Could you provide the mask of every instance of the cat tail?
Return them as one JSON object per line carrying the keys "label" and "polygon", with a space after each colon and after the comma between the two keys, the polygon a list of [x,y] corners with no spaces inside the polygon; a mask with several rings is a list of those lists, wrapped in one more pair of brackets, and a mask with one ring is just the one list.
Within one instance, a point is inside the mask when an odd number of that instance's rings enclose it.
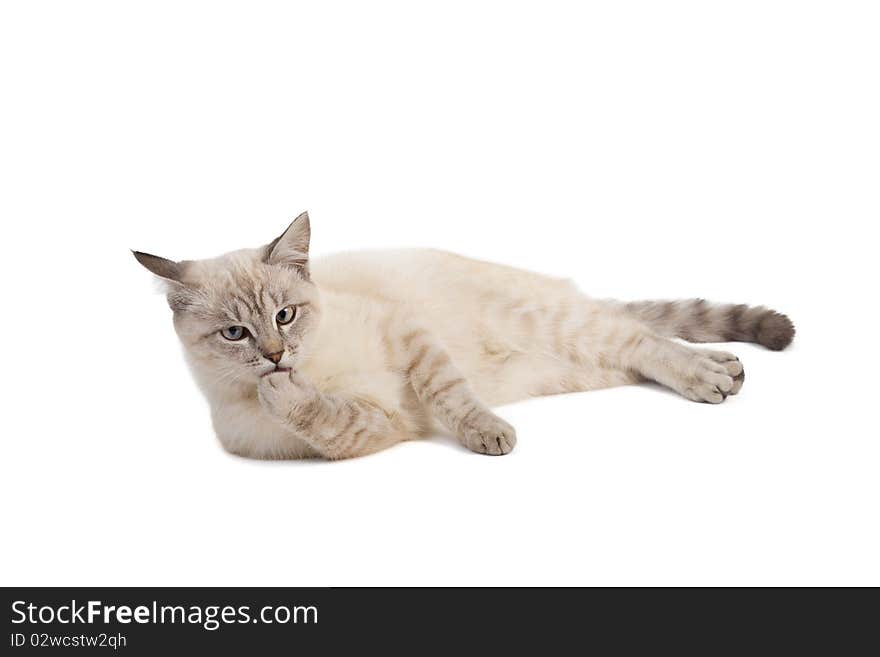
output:
{"label": "cat tail", "polygon": [[712,304],[703,299],[689,299],[673,301],[639,301],[622,304],[625,310],[650,326],[660,334],[699,343],[708,342],[750,342],[760,344],[772,350],[782,350],[791,343],[795,334],[795,327],[787,316],[762,306],[750,306],[743,304]]}

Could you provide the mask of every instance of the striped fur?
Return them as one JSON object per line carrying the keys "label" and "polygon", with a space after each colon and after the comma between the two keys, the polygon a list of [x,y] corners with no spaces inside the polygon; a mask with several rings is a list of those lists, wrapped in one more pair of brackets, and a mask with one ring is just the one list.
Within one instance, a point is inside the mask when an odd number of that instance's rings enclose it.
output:
{"label": "striped fur", "polygon": [[661,334],[699,343],[710,342],[748,342],[757,343],[773,350],[782,350],[792,342],[795,332],[794,325],[787,316],[762,306],[750,306],[743,304],[710,304],[704,298],[678,301],[646,301],[630,302],[625,305],[626,310]]}
{"label": "striped fur", "polygon": [[[167,282],[174,323],[195,378],[209,402],[215,431],[224,447],[232,453],[258,458],[347,458],[368,454],[433,431],[439,424],[474,452],[496,455],[509,453],[517,441],[514,429],[489,408],[533,396],[597,389],[652,379],[694,401],[718,403],[740,391],[744,380],[743,366],[733,354],[684,345],[669,339],[675,336],[692,342],[749,341],[780,350],[790,343],[795,331],[788,318],[766,308],[741,305],[712,305],[702,300],[621,302],[588,298],[567,281],[437,251],[411,250],[350,253],[309,260],[309,217],[303,214],[278,238],[262,248],[238,251],[210,260],[175,262],[136,252],[136,259]],[[246,338],[232,342],[221,336],[230,325],[247,328]],[[278,323],[278,312],[289,306],[296,307],[295,321]]]}

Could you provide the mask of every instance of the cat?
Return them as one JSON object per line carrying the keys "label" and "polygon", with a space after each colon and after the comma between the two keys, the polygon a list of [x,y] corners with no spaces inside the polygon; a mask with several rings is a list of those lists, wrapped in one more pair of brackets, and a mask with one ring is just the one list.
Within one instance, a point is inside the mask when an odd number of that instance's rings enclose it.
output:
{"label": "cat", "polygon": [[696,402],[718,403],[740,391],[745,375],[740,359],[730,353],[687,346],[670,338],[693,342],[744,341],[781,351],[792,342],[795,328],[787,316],[763,307],[710,304],[703,300],[621,302],[588,298],[568,281],[433,250],[412,249],[338,254],[309,260],[310,220],[304,212],[276,239],[262,248],[239,250],[211,259],[178,262],[135,251],[136,260],[164,281],[175,327],[194,378],[210,404],[214,429],[225,450],[241,456],[268,459],[326,458],[337,459],[362,456],[431,432],[438,423],[455,434],[463,445],[480,454],[503,455],[513,450],[517,436],[512,426],[490,411],[490,407],[536,396],[655,381]]}

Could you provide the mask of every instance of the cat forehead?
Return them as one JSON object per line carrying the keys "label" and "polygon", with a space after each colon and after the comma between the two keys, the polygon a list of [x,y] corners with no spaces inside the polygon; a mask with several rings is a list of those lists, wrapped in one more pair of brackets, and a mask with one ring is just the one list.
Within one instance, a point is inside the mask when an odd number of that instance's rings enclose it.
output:
{"label": "cat forehead", "polygon": [[186,278],[199,285],[206,287],[213,286],[219,289],[226,287],[234,288],[251,287],[257,284],[283,286],[303,282],[302,278],[295,269],[277,265],[270,265],[263,261],[263,250],[247,249],[226,254],[215,258],[192,261],[186,272]]}
{"label": "cat forehead", "polygon": [[192,262],[185,276],[199,287],[210,304],[233,310],[237,313],[259,314],[267,309],[274,309],[277,305],[297,301],[290,296],[300,296],[309,287],[301,275],[293,268],[263,263],[260,251],[241,251],[212,259]]}

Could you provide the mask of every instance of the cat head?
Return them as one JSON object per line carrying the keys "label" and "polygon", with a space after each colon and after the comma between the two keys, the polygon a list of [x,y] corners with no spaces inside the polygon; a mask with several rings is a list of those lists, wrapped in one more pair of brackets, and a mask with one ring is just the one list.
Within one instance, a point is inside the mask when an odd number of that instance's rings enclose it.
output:
{"label": "cat head", "polygon": [[187,359],[199,381],[214,388],[252,386],[264,375],[275,370],[295,370],[304,360],[320,316],[318,292],[310,278],[308,264],[310,229],[308,213],[303,213],[294,220],[283,234],[264,247],[236,251],[211,259],[178,262],[140,252],[132,252],[139,262],[162,280],[167,290],[167,301],[173,312],[175,329],[183,344]]}

